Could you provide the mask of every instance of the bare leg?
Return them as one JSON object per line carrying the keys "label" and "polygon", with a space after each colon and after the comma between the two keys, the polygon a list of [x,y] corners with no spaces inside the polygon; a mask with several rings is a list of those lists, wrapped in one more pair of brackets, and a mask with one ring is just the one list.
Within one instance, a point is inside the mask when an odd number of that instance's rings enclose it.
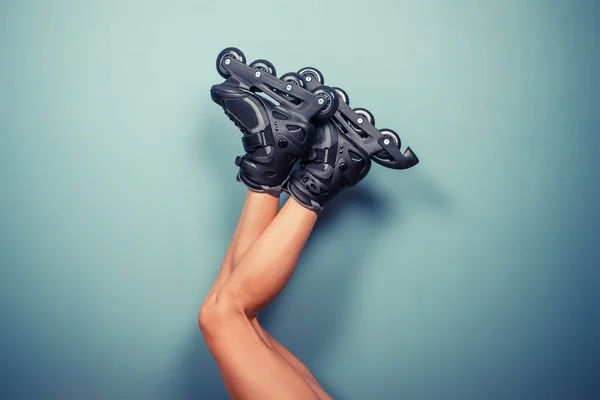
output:
{"label": "bare leg", "polygon": [[[264,231],[277,214],[279,201],[271,196],[262,194],[259,194],[249,191],[246,200],[242,217],[243,221],[238,226],[236,230],[237,237],[232,248],[231,264],[228,270],[228,276],[236,267],[252,245]],[[322,399],[332,399],[327,394],[307,367],[293,354],[268,333],[260,324],[256,316],[249,320],[259,336],[265,343],[269,347],[280,354],[299,374],[305,378],[310,385]]]}
{"label": "bare leg", "polygon": [[231,273],[243,255],[277,215],[279,204],[279,199],[269,195],[253,192],[248,190],[243,208],[231,242],[226,253],[221,269],[206,299],[212,299],[218,290]]}
{"label": "bare leg", "polygon": [[[230,245],[225,256],[224,262],[213,286],[209,293],[205,302],[211,300],[247,251],[274,218],[278,212],[279,200],[271,196],[248,191],[241,215]],[[324,390],[310,371],[300,360],[268,333],[259,323],[256,317],[249,320],[259,336],[267,347],[281,355],[285,361],[291,365],[309,384],[322,399],[332,399]],[[229,386],[227,381],[225,386]]]}
{"label": "bare leg", "polygon": [[[277,213],[279,205],[279,199],[269,195],[256,193],[248,190],[238,223],[234,232],[232,239],[225,255],[223,263],[214,283],[201,306],[201,310],[205,309],[215,298],[216,294],[232,272],[234,267],[234,258],[240,259],[240,250],[246,251],[251,245],[262,233],[273,219]],[[229,393],[231,386],[225,376],[223,376],[223,382]],[[199,315],[199,321],[202,329],[201,315]],[[265,345],[271,344],[265,341]]]}
{"label": "bare leg", "polygon": [[308,383],[322,400],[334,400],[325,390],[311,372],[304,364],[302,361],[297,358],[294,354],[275,339],[263,328],[259,324],[256,318],[250,322],[255,322],[255,329],[259,330],[267,341],[272,345],[274,350],[278,352]]}
{"label": "bare leg", "polygon": [[[304,398],[317,397],[304,380],[298,378],[297,369],[316,382],[306,367],[288,351],[262,330],[255,319],[256,312],[276,296],[290,278],[300,252],[316,220],[316,214],[301,207],[291,199],[273,222],[242,258],[240,265],[231,272],[229,278],[218,279],[218,284],[206,301],[201,312],[201,324],[210,348],[216,358],[225,380],[229,381],[228,389],[233,396],[238,395],[242,398],[267,398],[268,394],[280,392],[288,398],[304,393]],[[244,247],[252,245],[252,240],[238,233],[229,252],[235,254],[238,247],[243,254]],[[275,379],[271,382],[261,382],[260,377]],[[272,346],[265,346],[265,339]],[[244,240],[248,240],[249,244],[243,245]],[[241,221],[239,228],[246,223]]]}

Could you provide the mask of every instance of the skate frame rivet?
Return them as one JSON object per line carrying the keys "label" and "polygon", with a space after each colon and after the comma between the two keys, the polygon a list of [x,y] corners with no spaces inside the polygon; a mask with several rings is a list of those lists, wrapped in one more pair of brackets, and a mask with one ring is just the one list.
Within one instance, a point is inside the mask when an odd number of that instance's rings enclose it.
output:
{"label": "skate frame rivet", "polygon": [[262,75],[260,71],[256,71],[254,75],[255,75],[256,78],[258,78]]}
{"label": "skate frame rivet", "polygon": [[226,65],[230,65],[231,64],[231,60],[228,58],[227,59],[226,58],[224,62]]}
{"label": "skate frame rivet", "polygon": [[323,105],[325,102],[326,101],[322,98],[320,98],[317,100],[318,104]]}
{"label": "skate frame rivet", "polygon": [[384,141],[383,141],[385,145],[389,145],[390,141],[389,139],[384,139]]}
{"label": "skate frame rivet", "polygon": [[360,116],[357,120],[357,123],[362,124],[364,121],[365,120],[361,117]]}
{"label": "skate frame rivet", "polygon": [[285,85],[287,86],[285,87],[287,91],[291,91],[292,89],[293,88],[291,84],[287,84],[289,85]]}

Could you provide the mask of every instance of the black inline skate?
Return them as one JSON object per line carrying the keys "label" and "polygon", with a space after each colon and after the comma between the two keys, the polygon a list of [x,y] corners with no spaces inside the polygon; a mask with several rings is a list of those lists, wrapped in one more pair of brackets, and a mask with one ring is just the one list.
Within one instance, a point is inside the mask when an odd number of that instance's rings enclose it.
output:
{"label": "black inline skate", "polygon": [[333,115],[339,104],[336,92],[331,88],[321,85],[310,85],[310,89],[305,88],[305,80],[297,73],[287,73],[277,79],[274,65],[267,60],[259,59],[247,66],[245,56],[239,49],[231,47],[223,50],[217,57],[216,66],[219,73],[226,81],[211,88],[211,98],[224,109],[225,113],[243,133],[242,141],[246,154],[236,158],[236,164],[239,168],[237,179],[246,185],[251,190],[279,195],[283,183],[299,158],[305,157],[313,142],[315,131],[314,119],[325,119]]}
{"label": "black inline skate", "polygon": [[[349,107],[349,98],[346,92],[334,86],[334,90],[340,99],[337,111],[328,119],[319,124],[313,146],[307,158],[301,161],[299,168],[293,170],[283,189],[306,207],[319,213],[323,206],[344,188],[354,186],[366,176],[371,167],[371,160],[385,167],[395,169],[408,169],[420,162],[409,146],[403,154],[400,150],[401,140],[397,133],[389,129],[376,130],[373,116],[368,110],[360,108],[353,109]],[[314,68],[304,68],[298,72],[305,82],[305,87],[310,90],[321,85],[323,81],[322,74]]]}

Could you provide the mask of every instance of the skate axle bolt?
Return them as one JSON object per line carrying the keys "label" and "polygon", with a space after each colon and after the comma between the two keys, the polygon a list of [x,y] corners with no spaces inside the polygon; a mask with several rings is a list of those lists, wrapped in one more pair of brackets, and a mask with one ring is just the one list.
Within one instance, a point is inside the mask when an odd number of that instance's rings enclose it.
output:
{"label": "skate axle bolt", "polygon": [[291,91],[293,87],[292,86],[291,84],[287,84],[286,87],[285,87],[287,91]]}
{"label": "skate axle bolt", "polygon": [[256,71],[254,75],[255,75],[256,78],[258,78],[262,75],[261,72],[262,71]]}
{"label": "skate axle bolt", "polygon": [[312,81],[312,77],[308,76],[305,78],[307,82],[311,82]]}
{"label": "skate axle bolt", "polygon": [[357,120],[357,123],[362,124],[364,121],[365,120],[361,117],[360,116]]}
{"label": "skate axle bolt", "polygon": [[389,145],[390,144],[390,140],[386,138],[387,139],[383,139],[385,140],[383,141],[385,145]]}
{"label": "skate axle bolt", "polygon": [[326,101],[322,98],[320,98],[317,100],[318,104],[323,105],[325,102]]}
{"label": "skate axle bolt", "polygon": [[231,60],[228,58],[224,60],[224,62],[226,65],[230,65],[231,64]]}

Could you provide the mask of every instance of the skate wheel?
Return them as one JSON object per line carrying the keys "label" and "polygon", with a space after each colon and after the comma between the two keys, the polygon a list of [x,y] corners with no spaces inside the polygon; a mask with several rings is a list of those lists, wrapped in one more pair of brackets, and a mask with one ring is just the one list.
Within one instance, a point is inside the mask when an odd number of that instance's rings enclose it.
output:
{"label": "skate wheel", "polygon": [[334,87],[333,89],[341,100],[347,105],[349,105],[349,97],[347,93],[342,89],[338,87]]}
{"label": "skate wheel", "polygon": [[256,69],[261,70],[271,75],[276,76],[276,70],[274,66],[271,62],[268,61],[263,59],[253,61],[250,65],[250,67]]}
{"label": "skate wheel", "polygon": [[223,67],[227,59],[234,59],[244,64],[246,63],[246,59],[244,53],[240,50],[234,47],[228,47],[220,52],[217,58],[216,63],[217,70],[223,78],[228,78],[231,74]]}
{"label": "skate wheel", "polygon": [[304,87],[304,82],[301,75],[291,72],[283,75],[282,75],[280,79],[285,82],[289,82],[301,87]]}
{"label": "skate wheel", "polygon": [[[316,95],[320,104],[322,103],[326,106],[317,114],[318,118],[325,119],[331,117],[337,111],[339,103],[339,99],[335,91],[331,88],[327,86],[320,86],[311,92]],[[325,101],[321,103],[320,99]]]}
{"label": "skate wheel", "polygon": [[[382,129],[380,131],[383,136],[394,142],[395,146],[400,149],[401,142],[398,134],[394,131],[390,129]],[[388,152],[383,150],[373,155],[373,157],[382,160],[386,161],[388,160],[392,160],[392,158]]]}
{"label": "skate wheel", "polygon": [[371,124],[371,125],[375,126],[375,121],[373,116],[368,110],[361,108],[357,108],[353,110],[356,114],[356,118],[352,121],[351,121],[353,126],[357,132],[362,132],[361,125],[365,123],[364,122],[365,120]]}
{"label": "skate wheel", "polygon": [[[304,82],[303,78],[299,74],[291,72],[285,74],[281,76],[281,80],[287,83],[290,83],[297,86],[304,87]],[[282,92],[282,94],[285,98],[290,99],[294,98],[292,96],[286,92]]]}
{"label": "skate wheel", "polygon": [[307,67],[298,71],[298,74],[307,82],[313,82],[315,79],[318,83],[323,84],[324,82],[324,78],[321,72],[317,69],[313,67]]}

